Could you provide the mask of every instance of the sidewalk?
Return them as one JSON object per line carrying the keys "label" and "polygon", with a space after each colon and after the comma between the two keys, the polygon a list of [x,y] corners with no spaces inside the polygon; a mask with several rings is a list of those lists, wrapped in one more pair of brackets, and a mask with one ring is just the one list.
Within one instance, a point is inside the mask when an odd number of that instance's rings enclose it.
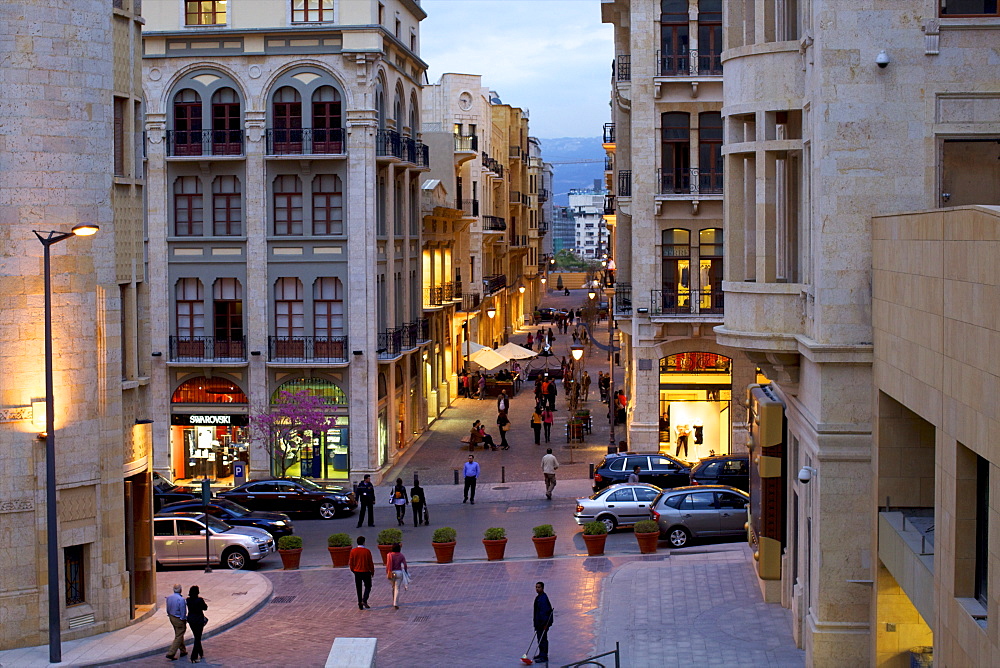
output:
{"label": "sidewalk", "polygon": [[[164,599],[172,593],[173,584],[182,584],[184,597],[190,586],[197,584],[209,607],[207,614],[210,620],[202,638],[215,636],[245,620],[266,605],[271,597],[273,588],[271,580],[259,573],[245,570],[235,571],[214,569],[211,574],[195,570],[162,571],[157,574],[157,603],[159,608],[153,616],[126,628],[62,643],[62,664],[49,664],[48,645],[0,651],[0,666],[23,668],[54,665],[65,666],[96,666],[113,664],[128,660],[165,654],[173,639],[173,630],[166,617],[163,607]],[[190,631],[187,636],[189,648],[192,641]],[[160,662],[167,663],[161,656]]]}

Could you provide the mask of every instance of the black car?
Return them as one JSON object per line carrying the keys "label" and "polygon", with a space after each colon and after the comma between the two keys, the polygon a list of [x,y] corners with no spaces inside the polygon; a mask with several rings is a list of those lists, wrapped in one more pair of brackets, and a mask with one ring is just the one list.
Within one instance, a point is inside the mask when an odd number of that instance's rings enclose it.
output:
{"label": "black car", "polygon": [[233,489],[220,492],[218,496],[254,510],[317,514],[323,519],[333,519],[336,515],[350,512],[358,506],[353,492],[338,486],[329,485],[325,486],[303,478],[291,477],[263,479],[251,481]]}
{"label": "black car", "polygon": [[741,455],[720,455],[704,458],[692,468],[690,478],[690,485],[725,485],[749,492],[749,455],[745,454]]}
{"label": "black car", "polygon": [[189,489],[178,486],[155,474],[152,486],[153,490],[154,512],[158,512],[164,505],[175,502],[191,500],[199,497]]}
{"label": "black car", "polygon": [[[232,501],[223,499],[213,499],[207,507],[208,514],[232,526],[250,526],[259,528],[268,532],[276,539],[282,536],[293,534],[293,525],[287,514],[277,512],[257,511],[252,511]],[[190,500],[166,504],[160,509],[160,513],[189,512],[205,512],[205,507],[200,500]]]}
{"label": "black car", "polygon": [[595,469],[593,488],[595,492],[612,484],[627,482],[635,466],[640,466],[639,482],[651,484],[664,489],[682,486],[690,484],[690,469],[687,464],[669,455],[652,453],[620,453],[607,455]]}

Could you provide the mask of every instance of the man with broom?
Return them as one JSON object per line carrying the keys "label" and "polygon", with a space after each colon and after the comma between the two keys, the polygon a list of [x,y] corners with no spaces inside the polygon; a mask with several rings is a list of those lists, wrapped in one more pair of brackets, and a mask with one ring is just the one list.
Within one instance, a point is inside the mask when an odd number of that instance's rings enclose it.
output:
{"label": "man with broom", "polygon": [[[534,601],[533,624],[538,641],[538,653],[532,658],[536,662],[548,662],[548,639],[547,634],[552,622],[554,610],[544,590],[544,583],[540,581],[535,584],[536,596]],[[524,663],[529,664],[532,662],[522,659]]]}

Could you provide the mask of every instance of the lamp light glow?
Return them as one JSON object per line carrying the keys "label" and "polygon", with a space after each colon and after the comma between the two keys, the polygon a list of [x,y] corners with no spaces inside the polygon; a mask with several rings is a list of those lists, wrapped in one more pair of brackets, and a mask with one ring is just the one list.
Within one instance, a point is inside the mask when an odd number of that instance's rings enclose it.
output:
{"label": "lamp light glow", "polygon": [[496,316],[496,311],[495,307],[490,306],[492,307],[487,308],[486,313],[489,318],[492,319]]}
{"label": "lamp light glow", "polygon": [[526,289],[525,286],[522,285],[518,287],[518,289],[519,293],[523,294],[524,293]]}
{"label": "lamp light glow", "polygon": [[91,236],[96,234],[99,230],[99,226],[92,224],[80,224],[72,228],[72,233],[77,236]]}
{"label": "lamp light glow", "polygon": [[584,351],[583,346],[575,345],[570,347],[572,358],[578,362],[583,356]]}

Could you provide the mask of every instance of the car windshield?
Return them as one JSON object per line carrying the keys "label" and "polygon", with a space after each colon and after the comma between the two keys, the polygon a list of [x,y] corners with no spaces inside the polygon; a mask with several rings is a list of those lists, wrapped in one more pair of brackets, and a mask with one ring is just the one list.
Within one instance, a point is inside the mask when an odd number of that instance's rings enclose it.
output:
{"label": "car windshield", "polygon": [[233,527],[211,516],[204,516],[202,519],[213,532],[220,533],[230,530]]}
{"label": "car windshield", "polygon": [[321,486],[317,484],[310,480],[302,478],[294,478],[293,481],[299,484],[305,488],[312,491],[323,491],[326,489]]}
{"label": "car windshield", "polygon": [[228,500],[218,499],[212,502],[219,507],[227,511],[236,517],[243,517],[250,513],[250,510],[234,502]]}

